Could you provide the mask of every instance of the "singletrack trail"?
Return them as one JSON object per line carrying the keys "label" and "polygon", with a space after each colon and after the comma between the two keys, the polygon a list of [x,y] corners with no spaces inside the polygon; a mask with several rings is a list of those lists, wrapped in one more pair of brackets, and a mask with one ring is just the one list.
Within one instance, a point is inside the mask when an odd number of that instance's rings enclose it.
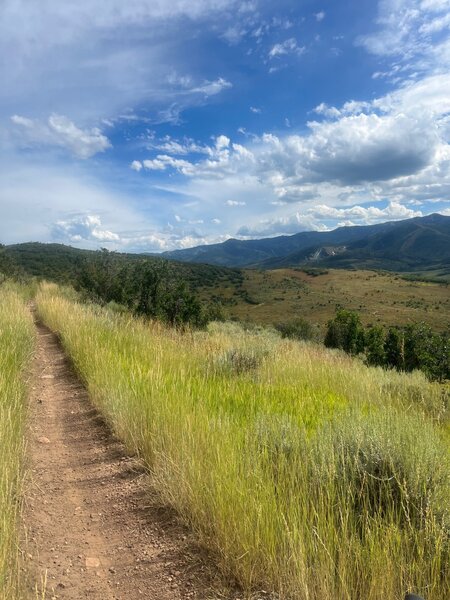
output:
{"label": "singletrack trail", "polygon": [[91,600],[130,600],[145,598],[155,600],[182,599],[231,598],[228,594],[218,592],[216,576],[207,559],[195,545],[192,535],[179,524],[170,510],[160,507],[151,489],[148,478],[137,460],[127,455],[121,443],[114,437],[98,412],[90,403],[86,389],[74,373],[55,335],[38,322],[38,347],[34,363],[28,448],[29,481],[23,517],[23,571],[27,584],[25,599],[43,598],[42,589],[46,590],[44,599]]}

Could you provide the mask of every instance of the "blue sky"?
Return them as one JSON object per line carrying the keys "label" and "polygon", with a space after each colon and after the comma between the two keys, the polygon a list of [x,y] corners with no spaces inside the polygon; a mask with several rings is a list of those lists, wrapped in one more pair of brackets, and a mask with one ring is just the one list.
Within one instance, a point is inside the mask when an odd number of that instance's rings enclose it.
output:
{"label": "blue sky", "polygon": [[450,0],[277,0],[127,0],[66,0],[3,0],[0,10],[0,242],[7,243],[31,240],[60,242],[87,248],[105,247],[123,251],[161,251],[226,240],[230,237],[250,238],[332,228],[345,224],[368,224],[440,212],[450,216]]}

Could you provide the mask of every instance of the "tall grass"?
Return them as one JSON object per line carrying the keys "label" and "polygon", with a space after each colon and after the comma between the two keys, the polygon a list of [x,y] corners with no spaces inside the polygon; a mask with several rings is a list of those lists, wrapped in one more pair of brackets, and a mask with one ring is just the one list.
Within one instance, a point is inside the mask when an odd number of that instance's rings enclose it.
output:
{"label": "tall grass", "polygon": [[247,590],[263,588],[277,592],[282,598],[374,600],[402,598],[409,589],[423,594],[429,600],[448,599],[449,520],[448,395],[442,387],[430,384],[419,372],[409,375],[369,368],[346,356],[317,346],[282,340],[274,333],[263,331],[245,333],[235,325],[212,325],[208,332],[182,333],[93,307],[83,306],[61,296],[55,286],[46,286],[38,296],[39,313],[47,324],[60,334],[64,345],[88,387],[92,398],[125,443],[145,460],[163,500],[173,506],[212,552],[223,572]]}
{"label": "tall grass", "polygon": [[18,584],[18,518],[20,507],[20,493],[23,475],[24,433],[26,414],[26,378],[25,371],[32,353],[34,328],[30,314],[26,307],[23,297],[14,287],[6,283],[0,287],[0,599],[11,600],[19,597]]}

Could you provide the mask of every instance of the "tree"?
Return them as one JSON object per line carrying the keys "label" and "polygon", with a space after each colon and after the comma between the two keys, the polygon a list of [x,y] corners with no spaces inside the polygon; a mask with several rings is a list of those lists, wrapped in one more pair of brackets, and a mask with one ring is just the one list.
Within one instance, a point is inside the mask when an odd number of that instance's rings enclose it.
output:
{"label": "tree", "polygon": [[366,357],[368,365],[379,366],[384,366],[386,358],[384,344],[385,338],[384,329],[380,326],[373,326],[368,329],[365,335]]}
{"label": "tree", "polygon": [[404,370],[405,366],[404,339],[404,335],[402,331],[395,327],[390,327],[386,336],[384,345],[385,357],[385,362],[388,367]]}
{"label": "tree", "polygon": [[440,334],[432,331],[430,326],[423,323],[408,325],[405,329],[405,370],[410,371],[417,369],[423,370],[427,375],[431,379],[443,380],[449,378],[449,355],[448,332]]}
{"label": "tree", "polygon": [[358,354],[364,351],[364,330],[361,324],[360,319],[358,314],[352,311],[339,309],[334,319],[328,322],[327,330],[324,342],[326,347],[338,348],[342,349],[350,354]]}

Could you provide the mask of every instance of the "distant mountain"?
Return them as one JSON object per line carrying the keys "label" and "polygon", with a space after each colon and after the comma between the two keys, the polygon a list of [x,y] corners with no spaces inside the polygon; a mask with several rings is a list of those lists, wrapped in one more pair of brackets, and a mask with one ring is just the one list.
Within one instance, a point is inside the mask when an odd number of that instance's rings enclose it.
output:
{"label": "distant mountain", "polygon": [[274,268],[310,265],[325,266],[337,268],[369,268],[403,271],[418,271],[442,269],[450,269],[450,218],[439,214],[433,214],[428,216],[368,226],[343,227],[327,232],[302,232],[289,236],[244,241],[231,239],[223,243],[163,253],[165,257],[181,261],[213,264],[222,266]]}

